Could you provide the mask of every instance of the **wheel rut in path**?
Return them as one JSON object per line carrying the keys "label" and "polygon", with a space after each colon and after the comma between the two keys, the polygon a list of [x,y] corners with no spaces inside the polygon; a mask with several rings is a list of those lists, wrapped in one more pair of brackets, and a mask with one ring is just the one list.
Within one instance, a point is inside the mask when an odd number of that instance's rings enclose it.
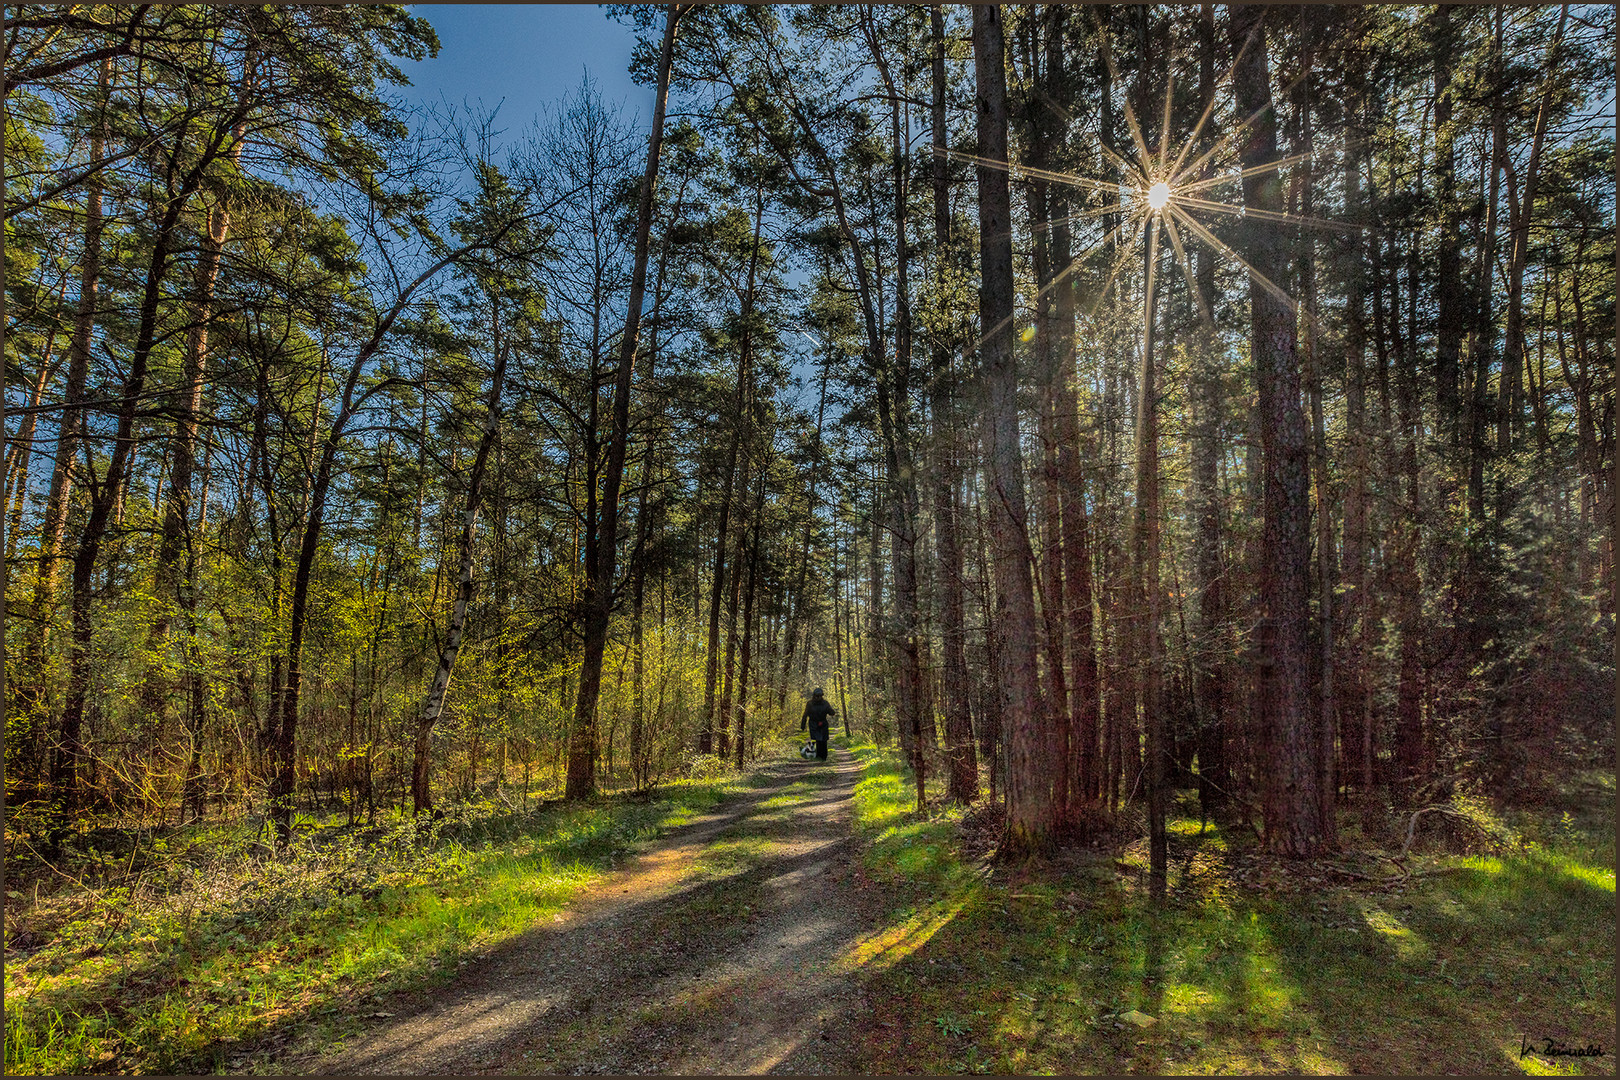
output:
{"label": "wheel rut in path", "polygon": [[856,900],[857,848],[852,835],[852,793],[861,767],[845,750],[826,763],[783,762],[764,769],[765,785],[736,797],[670,834],[584,891],[553,923],[536,927],[475,960],[447,987],[391,999],[396,1016],[331,1053],[283,1065],[325,1074],[530,1073],[830,1073],[856,1071],[854,1029],[866,1010],[847,958],[873,928]]}

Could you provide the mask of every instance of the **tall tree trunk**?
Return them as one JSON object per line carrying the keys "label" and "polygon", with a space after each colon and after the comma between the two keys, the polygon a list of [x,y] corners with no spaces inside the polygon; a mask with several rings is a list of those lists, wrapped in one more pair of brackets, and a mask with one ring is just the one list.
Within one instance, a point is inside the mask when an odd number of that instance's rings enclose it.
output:
{"label": "tall tree trunk", "polygon": [[[1317,737],[1320,741],[1317,787],[1325,846],[1336,843],[1335,798],[1335,740],[1337,723],[1335,693],[1335,624],[1334,597],[1339,583],[1333,531],[1332,500],[1323,400],[1324,396],[1317,301],[1315,240],[1306,232],[1300,236],[1297,254],[1297,275],[1304,304],[1301,321],[1305,335],[1305,377],[1311,417],[1312,470],[1315,476],[1316,546],[1318,577],[1318,638],[1319,652]],[[1299,167],[1297,188],[1301,213],[1308,218],[1314,213],[1312,155],[1314,143],[1308,80],[1301,78],[1294,111],[1299,133],[1299,152],[1308,156]],[[1305,27],[1300,28],[1307,41],[1301,60],[1302,71],[1309,72],[1314,62],[1313,47]]]}
{"label": "tall tree trunk", "polygon": [[[936,335],[932,356],[931,408],[934,432],[935,483],[934,502],[935,529],[939,568],[939,618],[942,647],[943,710],[949,771],[949,798],[961,803],[970,803],[978,797],[978,775],[969,704],[971,692],[965,654],[965,629],[959,488],[961,483],[959,414],[953,398],[952,353],[948,344]],[[945,99],[947,88],[943,8],[936,3],[929,9],[934,43],[932,121],[934,152],[931,169],[936,250],[936,276],[942,288],[948,271],[951,240]]]}
{"label": "tall tree trunk", "polygon": [[[777,701],[777,712],[781,713],[785,705],[786,693],[800,630],[806,631],[806,653],[809,647],[804,611],[812,534],[819,505],[817,501],[817,487],[821,457],[821,442],[825,412],[827,384],[834,358],[829,344],[823,363],[819,387],[816,426],[812,437],[810,474],[807,487],[805,518],[798,571],[785,632],[786,641]],[[837,596],[835,591],[835,648],[839,648],[837,626]],[[844,714],[846,725],[848,721],[847,709]],[[842,659],[837,665],[842,672]]]}
{"label": "tall tree trunk", "polygon": [[[214,294],[231,221],[227,197],[221,191],[209,208],[200,242],[200,254],[193,272],[188,331],[183,355],[175,434],[169,445],[169,470],[155,569],[154,592],[160,606],[148,637],[147,650],[160,657],[165,648],[170,625],[170,600],[176,601],[189,625],[194,624],[195,580],[181,573],[181,548],[191,544],[193,480],[197,462],[197,445],[203,404],[209,332],[213,316]],[[144,722],[160,730],[166,707],[167,688],[160,658],[146,674],[141,691],[140,710]],[[240,110],[245,114],[249,105],[256,53],[250,47],[245,56],[239,89]],[[234,167],[240,158],[246,127],[245,120],[234,127],[226,160]],[[189,678],[200,677],[194,669]]]}
{"label": "tall tree trunk", "polygon": [[847,736],[852,735],[846,688],[847,635],[851,624],[849,605],[845,597],[845,578],[840,569],[838,534],[835,529],[831,551],[833,562],[832,578],[833,582],[832,602],[833,606],[833,638],[835,654],[835,675],[840,711],[842,715]]}
{"label": "tall tree trunk", "polygon": [[740,652],[740,670],[736,705],[737,709],[735,756],[734,764],[739,770],[743,768],[746,748],[746,725],[749,714],[749,690],[758,572],[761,524],[764,514],[765,489],[767,470],[761,467],[758,478],[758,488],[752,514],[751,538],[747,547],[747,580],[743,605],[743,628]]}
{"label": "tall tree trunk", "polygon": [[637,535],[633,551],[632,596],[633,702],[629,749],[635,790],[642,790],[646,784],[647,746],[647,728],[645,710],[645,668],[644,645],[645,591],[649,526],[648,499],[657,467],[653,451],[650,447],[642,465],[642,484],[637,511]]}
{"label": "tall tree trunk", "polygon": [[[98,172],[86,181],[85,216],[79,286],[62,409],[58,416],[55,455],[39,541],[38,565],[30,611],[32,623],[24,647],[18,713],[24,728],[7,736],[7,745],[20,745],[23,759],[18,772],[33,786],[43,765],[42,741],[46,725],[46,646],[51,607],[55,599],[58,565],[64,544],[73,477],[83,423],[93,333],[97,315],[104,224],[102,183]],[[109,131],[105,113],[105,103],[111,68],[111,59],[101,62],[97,91],[104,111],[100,122],[92,129],[89,152],[92,160],[102,160]]]}
{"label": "tall tree trunk", "polygon": [[[1166,785],[1167,727],[1161,623],[1163,606],[1160,584],[1160,565],[1158,396],[1154,354],[1155,336],[1155,298],[1161,214],[1152,212],[1144,226],[1144,261],[1142,331],[1135,429],[1135,482],[1133,552],[1138,647],[1135,654],[1142,673],[1138,682],[1145,739],[1145,785],[1148,805],[1150,852],[1149,891],[1152,902],[1163,905],[1167,889]],[[1137,114],[1144,119],[1149,115],[1148,81],[1156,72],[1150,8],[1139,8],[1142,50],[1137,87]],[[1170,133],[1161,130],[1160,140],[1167,140]]]}
{"label": "tall tree trunk", "polygon": [[[1012,347],[1014,304],[1010,201],[1006,168],[978,165],[978,193],[981,245],[981,318],[988,427],[988,499],[997,596],[995,626],[1000,659],[1000,685],[1007,732],[1006,834],[1001,849],[1013,857],[1047,846],[1051,794],[1036,667],[1035,607],[1018,420],[1018,375]],[[972,8],[979,156],[985,162],[1006,163],[1008,151],[1003,20],[1000,5],[977,5]]]}
{"label": "tall tree trunk", "polygon": [[[884,639],[882,616],[884,602],[885,580],[881,558],[881,543],[884,507],[881,493],[873,492],[869,523],[871,527],[870,542],[868,549],[868,597],[866,645],[861,663],[866,673],[864,695],[866,699],[866,714],[875,727],[877,707],[873,705],[873,699],[881,697],[885,684],[881,661]],[[895,732],[903,750],[910,755],[910,728],[902,728]]]}
{"label": "tall tree trunk", "polygon": [[459,572],[450,621],[429,691],[417,718],[412,776],[413,812],[420,814],[433,809],[429,781],[432,732],[442,714],[455,662],[464,639],[468,609],[475,589],[473,568],[476,525],[481,503],[488,457],[498,439],[502,397],[509,346],[502,338],[497,308],[493,338],[495,363],[485,406],[486,415],[469,476],[463,511],[463,525],[458,541]]}
{"label": "tall tree trunk", "polygon": [[[38,792],[45,673],[43,669],[44,611],[36,610],[33,615],[40,620],[29,633],[24,671],[29,673],[29,685],[5,690],[4,674],[0,672],[0,700],[8,700],[11,731],[5,742],[6,775],[12,782],[13,802],[31,802]],[[5,525],[4,565],[0,567],[0,590],[6,587],[9,566],[14,562],[27,488],[37,412],[31,410],[20,424],[13,457],[8,460],[6,489],[11,502]],[[40,361],[39,372],[28,399],[30,410],[38,409],[47,383],[53,379],[61,364],[50,361],[55,337],[54,326]],[[0,402],[0,418],[5,410]]]}
{"label": "tall tree trunk", "polygon": [[1503,70],[1503,6],[1496,4],[1494,38],[1492,50],[1491,133],[1488,165],[1489,177],[1484,227],[1476,269],[1473,316],[1469,336],[1469,360],[1472,373],[1468,427],[1470,437],[1468,495],[1470,520],[1483,523],[1485,515],[1484,466],[1491,453],[1487,436],[1490,422],[1488,384],[1495,351],[1494,314],[1493,305],[1500,182],[1507,149],[1505,109],[1502,100]]}
{"label": "tall tree trunk", "polygon": [[[1410,364],[1417,344],[1406,337],[1395,342],[1394,386],[1397,414],[1391,466],[1401,507],[1389,561],[1390,583],[1394,597],[1400,641],[1400,661],[1397,690],[1395,763],[1396,787],[1405,797],[1416,791],[1428,769],[1422,710],[1423,697],[1421,587],[1418,564],[1421,533],[1418,443],[1420,420],[1416,380]],[[1398,284],[1390,281],[1390,323],[1393,327],[1399,298]]]}
{"label": "tall tree trunk", "polygon": [[614,390],[612,419],[595,556],[582,603],[586,614],[579,688],[570,735],[565,797],[571,800],[587,798],[596,792],[597,703],[600,691],[601,670],[613,604],[613,584],[616,571],[620,488],[628,446],[631,385],[644,298],[653,205],[675,33],[684,6],[672,3],[665,8],[665,32],[659,60],[655,103],[646,167],[641,186],[627,321],[622,335]]}
{"label": "tall tree trunk", "polygon": [[[1060,184],[1048,188],[1052,273],[1057,280],[1048,312],[1052,355],[1056,445],[1056,477],[1059,501],[1061,560],[1061,595],[1051,599],[1060,607],[1067,667],[1067,708],[1058,702],[1065,764],[1061,812],[1065,829],[1087,832],[1100,823],[1098,762],[1097,758],[1099,706],[1092,605],[1092,575],[1076,375],[1075,330],[1075,279],[1071,273],[1072,245],[1069,192]],[[1067,114],[1060,111],[1074,101],[1064,63],[1064,32],[1067,8],[1053,6],[1046,40],[1047,82],[1058,105],[1054,144],[1061,147],[1067,137]]]}
{"label": "tall tree trunk", "polygon": [[726,641],[722,680],[715,725],[715,753],[721,760],[730,756],[730,720],[736,671],[735,664],[739,636],[738,619],[750,527],[752,518],[748,498],[750,454],[749,440],[745,435],[739,497],[741,511],[733,529],[735,537],[732,559],[733,571],[729,577],[726,613]]}
{"label": "tall tree trunk", "polygon": [[[1291,304],[1256,279],[1263,276],[1275,289],[1288,261],[1288,245],[1280,227],[1255,220],[1246,224],[1251,274],[1251,352],[1256,362],[1264,478],[1263,551],[1260,580],[1260,703],[1266,760],[1265,843],[1272,852],[1297,857],[1316,856],[1331,836],[1318,795],[1320,740],[1309,712],[1308,622],[1310,518],[1307,436],[1301,400],[1295,317]],[[1271,98],[1265,22],[1268,9],[1255,5],[1234,5],[1231,10],[1231,37],[1234,54],[1249,44],[1232,76],[1239,115],[1256,117],[1240,147],[1245,205],[1277,213],[1283,210],[1281,183],[1275,169],[1265,169],[1279,159],[1276,117]]]}
{"label": "tall tree trunk", "polygon": [[[27,489],[37,420],[46,385],[53,382],[61,367],[60,359],[54,355],[58,327],[54,321],[41,352],[37,373],[26,397],[26,409],[15,437],[5,440],[10,444],[5,456],[3,489],[6,495],[0,502],[0,512],[6,513],[4,555],[8,564],[15,559]],[[62,294],[66,289],[66,275],[64,275]]]}
{"label": "tall tree trunk", "polygon": [[1072,731],[1068,722],[1068,692],[1065,668],[1065,625],[1063,617],[1063,540],[1061,522],[1061,482],[1057,428],[1059,368],[1057,343],[1053,339],[1055,307],[1052,295],[1058,270],[1049,251],[1053,215],[1049,201],[1057,185],[1049,185],[1043,174],[1051,168],[1050,147],[1063,138],[1062,128],[1050,120],[1055,112],[1050,75],[1050,59],[1061,52],[1053,38],[1061,29],[1049,24],[1063,9],[1054,6],[1024,24],[1029,88],[1023,102],[1029,147],[1028,159],[1032,172],[1026,188],[1036,287],[1034,349],[1038,391],[1038,434],[1042,449],[1042,468],[1036,517],[1043,548],[1037,569],[1041,606],[1041,636],[1046,658],[1046,714],[1042,722],[1052,769],[1049,829],[1055,832],[1066,830]]}
{"label": "tall tree trunk", "polygon": [[[977,493],[977,484],[968,486],[972,493],[960,519],[965,526],[971,521],[971,531],[963,535],[965,540],[970,539],[976,577],[974,595],[978,610],[984,661],[974,682],[978,719],[978,759],[989,766],[990,773],[990,796],[993,803],[999,790],[1003,794],[1004,711],[1001,706],[1000,660],[993,621],[993,562],[987,545],[988,531],[985,526],[983,500]],[[969,456],[974,460],[984,460],[985,424],[976,424],[977,436],[970,445]]]}
{"label": "tall tree trunk", "polygon": [[90,611],[94,570],[124,489],[135,448],[134,422],[145,387],[152,352],[157,340],[162,283],[168,273],[178,223],[206,173],[222,151],[225,139],[246,112],[242,109],[211,131],[198,148],[187,173],[169,176],[168,197],[157,214],[129,366],[120,395],[112,454],[100,484],[91,483],[90,508],[74,557],[68,682],[51,769],[51,785],[54,808],[51,847],[55,849],[78,803],[78,763],[83,754],[82,729],[91,678],[90,664],[93,633]]}
{"label": "tall tree trunk", "polygon": [[[1525,167],[1522,192],[1516,193],[1513,174],[1509,172],[1509,254],[1507,272],[1508,289],[1502,372],[1498,388],[1496,446],[1497,454],[1505,458],[1512,450],[1522,427],[1523,403],[1522,385],[1525,356],[1524,305],[1524,279],[1530,256],[1530,226],[1539,185],[1540,162],[1550,119],[1552,96],[1558,80],[1548,74],[1534,124],[1531,145]],[[1561,5],[1558,24],[1545,56],[1544,71],[1553,73],[1568,20],[1569,3]],[[1511,486],[1498,479],[1497,519],[1506,518],[1512,507]]]}
{"label": "tall tree trunk", "polygon": [[[906,141],[902,134],[900,96],[904,88],[895,83],[877,37],[875,21],[868,7],[863,18],[872,55],[891,100],[891,144],[894,182],[893,222],[896,240],[895,325],[894,360],[887,373],[877,364],[876,395],[888,487],[887,500],[891,556],[894,569],[894,605],[890,623],[891,653],[895,659],[896,721],[900,729],[909,733],[909,749],[919,811],[924,807],[928,749],[932,746],[933,722],[923,723],[923,684],[918,637],[918,581],[916,560],[918,497],[911,443],[910,401],[911,327],[908,274],[907,225]],[[874,355],[881,355],[882,343],[875,343]]]}
{"label": "tall tree trunk", "polygon": [[[764,206],[763,193],[756,190],[756,209],[745,288],[739,300],[742,322],[739,373],[734,399],[733,434],[720,535],[717,540],[716,591],[724,564],[726,544],[731,542],[724,528],[728,523],[736,538],[727,585],[725,656],[723,671],[716,670],[720,691],[713,722],[713,750],[721,760],[729,756],[729,725],[737,641],[737,619],[741,588],[742,558],[748,541],[748,479],[753,453],[755,399],[752,326]],[[711,595],[711,630],[718,635],[718,591]],[[717,663],[718,636],[711,638],[710,665]],[[729,506],[734,497],[740,506],[734,520]]]}
{"label": "tall tree trunk", "polygon": [[1143,322],[1135,431],[1135,518],[1133,532],[1133,558],[1137,581],[1138,657],[1142,664],[1139,683],[1146,740],[1146,780],[1150,833],[1150,896],[1156,904],[1164,903],[1167,885],[1166,784],[1166,722],[1162,683],[1163,654],[1160,627],[1162,608],[1159,575],[1159,492],[1157,390],[1154,357],[1154,303],[1160,222],[1158,214],[1151,215],[1145,229]]}
{"label": "tall tree trunk", "polygon": [[[1229,789],[1225,750],[1225,569],[1221,544],[1221,508],[1219,474],[1224,407],[1221,371],[1217,361],[1213,322],[1208,304],[1215,291],[1215,253],[1204,245],[1197,250],[1194,288],[1199,302],[1200,320],[1189,396],[1193,404],[1193,436],[1191,454],[1192,569],[1198,598],[1193,695],[1197,732],[1200,803],[1206,814],[1223,800]],[[1215,94],[1213,5],[1202,5],[1199,27],[1200,61],[1200,98],[1209,109]],[[1199,153],[1207,154],[1216,135],[1209,120]],[[1206,163],[1201,171],[1203,179],[1213,174],[1212,164]]]}
{"label": "tall tree trunk", "polygon": [[1436,404],[1440,428],[1454,450],[1459,446],[1460,436],[1458,387],[1460,354],[1466,315],[1461,263],[1462,212],[1456,198],[1455,165],[1456,132],[1452,124],[1456,35],[1451,7],[1439,4],[1435,10],[1436,28],[1434,84],[1434,120],[1436,136],[1436,167],[1441,218],[1439,230],[1435,376]]}
{"label": "tall tree trunk", "polygon": [[[1350,452],[1343,513],[1343,565],[1346,584],[1340,619],[1347,633],[1341,695],[1341,742],[1347,760],[1355,750],[1363,798],[1369,798],[1373,783],[1373,720],[1367,684],[1366,644],[1370,622],[1370,599],[1366,585],[1370,456],[1370,438],[1366,407],[1366,324],[1364,292],[1366,240],[1359,228],[1345,239],[1343,274],[1346,292],[1345,336],[1345,427]],[[1345,207],[1353,225],[1361,225],[1365,212],[1361,190],[1363,156],[1356,138],[1352,137],[1344,157]],[[1358,83],[1353,92],[1352,115],[1359,115],[1365,106],[1363,87]]]}
{"label": "tall tree trunk", "polygon": [[[709,594],[703,723],[699,733],[699,753],[708,754],[714,752],[714,726],[720,659],[720,616],[728,547],[731,506],[740,442],[741,400],[735,403],[729,450],[716,533],[714,565]],[[740,399],[747,372],[739,365],[737,394]]]}
{"label": "tall tree trunk", "polygon": [[[756,275],[763,215],[763,195],[757,201],[746,286],[740,301],[743,328],[737,378],[733,395],[727,463],[717,527],[714,570],[710,589],[705,679],[705,699],[703,724],[699,734],[699,753],[717,752],[724,757],[727,743],[726,721],[723,704],[721,715],[716,716],[717,694],[720,678],[720,618],[722,593],[725,582],[732,513],[740,455],[746,493],[747,456],[745,448],[749,419],[749,404],[753,397],[752,340],[751,332]],[[731,610],[734,618],[736,589],[732,588]]]}

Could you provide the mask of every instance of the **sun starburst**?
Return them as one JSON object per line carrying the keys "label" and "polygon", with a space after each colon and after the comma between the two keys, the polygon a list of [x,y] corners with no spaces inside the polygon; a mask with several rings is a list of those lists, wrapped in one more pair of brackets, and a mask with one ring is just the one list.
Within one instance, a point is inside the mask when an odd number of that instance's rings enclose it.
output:
{"label": "sun starburst", "polygon": [[[1250,262],[1193,215],[1200,213],[1310,227],[1346,230],[1360,228],[1322,218],[1274,211],[1220,200],[1218,196],[1247,178],[1308,163],[1312,156],[1304,152],[1246,168],[1241,166],[1236,147],[1265,109],[1242,118],[1217,138],[1205,139],[1205,130],[1214,114],[1218,94],[1211,94],[1190,131],[1171,155],[1173,74],[1165,89],[1157,149],[1148,142],[1128,94],[1122,95],[1130,146],[1122,152],[1099,142],[1102,160],[1115,171],[1113,176],[1091,176],[987,159],[938,147],[934,150],[956,160],[1004,170],[1024,178],[1059,183],[1103,196],[1104,202],[1067,215],[1068,223],[1091,218],[1116,218],[1115,226],[1076,255],[1031,300],[1037,303],[1107,248],[1115,249],[1091,313],[1123,271],[1139,257],[1138,237],[1155,253],[1162,228],[1203,321],[1212,321],[1212,306],[1199,287],[1189,261],[1188,243],[1194,239],[1247,271],[1254,285],[1283,301],[1296,314],[1301,308],[1286,290],[1256,270]],[[1251,36],[1242,46],[1219,81],[1226,85],[1255,39]],[[1104,35],[1103,55],[1113,87],[1122,82]],[[1007,320],[983,331],[979,344],[1009,324]],[[1286,98],[1303,73],[1280,92]],[[1048,97],[1044,103],[1063,115],[1063,109]],[[1154,274],[1157,257],[1150,257],[1149,274]]]}

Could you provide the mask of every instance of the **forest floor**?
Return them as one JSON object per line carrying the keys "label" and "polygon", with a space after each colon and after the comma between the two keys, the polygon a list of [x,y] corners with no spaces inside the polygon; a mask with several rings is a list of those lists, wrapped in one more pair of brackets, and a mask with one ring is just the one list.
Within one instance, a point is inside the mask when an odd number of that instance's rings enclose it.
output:
{"label": "forest floor", "polygon": [[669,783],[653,797],[621,795],[585,803],[470,804],[425,827],[408,819],[376,830],[313,822],[285,856],[257,855],[250,831],[214,824],[147,837],[144,856],[87,846],[84,865],[122,860],[123,876],[27,898],[7,880],[5,1073],[1094,1073],[1614,1073],[1615,773],[1604,768],[1570,772],[1536,804],[1512,810],[1461,797],[1421,822],[1408,857],[1398,858],[1409,817],[1371,807],[1340,811],[1341,852],[1313,863],[1269,859],[1237,821],[1200,821],[1193,793],[1178,792],[1170,813],[1170,903],[1156,909],[1146,897],[1146,842],[1130,809],[1112,835],[1017,866],[992,863],[998,807],[951,807],[934,780],[924,812],[896,749],[838,739],[829,765],[780,756],[739,775]]}
{"label": "forest floor", "polygon": [[1396,861],[1409,815],[1345,807],[1340,816],[1341,850],[1330,860],[1292,861],[1263,855],[1252,833],[1231,821],[1201,823],[1193,792],[1178,792],[1170,817],[1169,900],[1159,909],[1147,898],[1147,844],[1137,820],[1124,816],[1115,835],[1020,865],[997,865],[982,859],[997,834],[995,806],[965,812],[940,804],[915,814],[912,785],[892,750],[856,746],[868,769],[856,796],[868,874],[893,908],[886,920],[907,938],[864,983],[873,1014],[862,1027],[857,1056],[864,1072],[1032,1074],[1614,1074],[1615,786],[1608,769],[1568,775],[1536,806],[1510,810],[1459,797],[1448,816],[1425,816],[1412,851]]}
{"label": "forest floor", "polygon": [[551,920],[473,960],[445,987],[396,994],[377,1002],[369,1030],[326,1053],[277,1063],[280,1070],[327,1074],[526,1073],[844,1073],[856,1069],[847,1035],[855,1016],[866,1011],[845,958],[858,950],[872,928],[857,899],[858,860],[851,825],[851,797],[861,766],[844,750],[826,764],[793,760],[771,763],[750,777],[752,789],[652,843],[622,868],[601,877]]}

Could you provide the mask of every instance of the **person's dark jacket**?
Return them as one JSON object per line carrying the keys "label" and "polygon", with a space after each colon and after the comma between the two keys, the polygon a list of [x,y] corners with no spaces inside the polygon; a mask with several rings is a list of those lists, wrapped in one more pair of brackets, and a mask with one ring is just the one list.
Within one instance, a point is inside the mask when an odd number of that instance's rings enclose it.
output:
{"label": "person's dark jacket", "polygon": [[810,736],[817,741],[826,741],[829,737],[829,727],[831,718],[837,713],[825,698],[816,698],[807,703],[801,722],[801,730],[808,728]]}

